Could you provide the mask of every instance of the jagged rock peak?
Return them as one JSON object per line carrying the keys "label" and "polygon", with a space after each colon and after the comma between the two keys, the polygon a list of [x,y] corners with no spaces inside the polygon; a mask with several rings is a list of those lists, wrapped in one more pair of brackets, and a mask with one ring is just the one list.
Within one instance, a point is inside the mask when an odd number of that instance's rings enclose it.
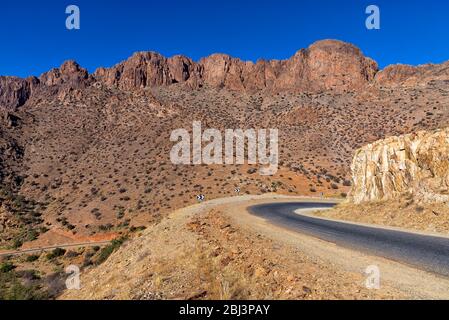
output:
{"label": "jagged rock peak", "polygon": [[89,77],[87,70],[83,68],[76,62],[72,60],[68,60],[63,63],[59,68],[55,68],[47,72],[42,74],[39,78],[41,84],[47,86],[53,86],[67,84],[76,87],[84,86],[86,83]]}

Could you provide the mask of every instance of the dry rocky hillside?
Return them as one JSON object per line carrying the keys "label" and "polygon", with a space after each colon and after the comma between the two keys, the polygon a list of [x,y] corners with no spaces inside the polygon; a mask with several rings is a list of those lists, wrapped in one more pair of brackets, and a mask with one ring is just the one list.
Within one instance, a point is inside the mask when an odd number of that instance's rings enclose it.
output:
{"label": "dry rocky hillside", "polygon": [[[156,223],[173,210],[195,202],[195,195],[202,192],[208,199],[232,195],[237,185],[245,195],[272,192],[291,194],[325,194],[344,197],[350,187],[350,164],[354,150],[366,144],[388,136],[448,126],[449,113],[445,107],[449,101],[449,72],[445,64],[414,67],[401,65],[391,66],[379,71],[376,63],[351,44],[333,40],[318,41],[286,60],[247,62],[221,54],[212,55],[197,62],[182,56],[167,58],[152,52],[141,52],[110,68],[100,68],[91,75],[75,62],[70,61],[37,77],[26,78],[0,77],[0,170],[1,186],[0,245],[4,247],[19,247],[37,239],[38,243],[53,243],[55,238],[68,242],[104,234],[108,237]],[[259,176],[254,165],[175,166],[170,163],[169,153],[173,144],[169,139],[171,131],[178,128],[190,129],[194,120],[201,120],[204,128],[279,128],[279,171],[272,177]]]}
{"label": "dry rocky hillside", "polygon": [[[235,218],[250,214],[238,211],[238,202],[246,199],[234,197],[210,202],[206,205],[196,205],[175,211],[160,223],[145,230],[140,237],[128,241],[104,263],[82,274],[82,286],[80,290],[66,290],[59,298],[64,299],[184,299],[188,300],[209,299],[369,299],[405,298],[410,295],[387,284],[384,284],[381,290],[368,290],[363,285],[364,278],[362,273],[343,270],[316,257],[306,254],[297,248],[283,241],[276,241],[260,232],[247,227],[237,222]],[[227,208],[232,202],[233,215],[229,215]]]}

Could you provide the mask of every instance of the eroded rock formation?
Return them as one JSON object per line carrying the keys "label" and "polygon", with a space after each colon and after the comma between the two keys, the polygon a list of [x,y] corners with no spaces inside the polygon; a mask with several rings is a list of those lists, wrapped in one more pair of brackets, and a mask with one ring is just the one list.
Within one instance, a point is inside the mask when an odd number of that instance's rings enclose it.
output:
{"label": "eroded rock formation", "polygon": [[351,168],[353,177],[352,189],[349,195],[349,200],[356,203],[368,201],[392,199],[399,196],[412,193],[418,200],[428,202],[444,202],[449,201],[449,128],[432,132],[422,131],[416,133],[384,139],[368,145],[356,151]]}
{"label": "eroded rock formation", "polygon": [[185,83],[190,86],[195,87],[203,85],[219,88],[223,87],[233,90],[259,90],[266,89],[276,91],[290,90],[295,91],[313,91],[334,89],[339,90],[360,88],[373,80],[378,68],[376,63],[372,60],[363,56],[359,49],[350,44],[334,40],[325,40],[314,43],[307,49],[302,49],[289,59],[285,60],[260,60],[255,63],[243,61],[225,54],[214,54],[202,59],[197,63],[186,57],[178,55],[168,59],[155,52],[140,52],[135,54],[127,60],[109,69],[101,68],[94,73],[95,78],[109,85],[114,85],[120,88],[129,90],[139,88],[178,83]]}
{"label": "eroded rock formation", "polygon": [[434,83],[439,81],[449,83],[449,61],[441,64],[428,64],[419,66],[401,65],[402,64],[388,66],[376,74],[375,79],[376,84],[387,87],[402,86],[410,87],[423,86]]}
{"label": "eroded rock formation", "polygon": [[47,86],[67,85],[73,87],[81,87],[87,84],[87,81],[89,77],[87,70],[81,67],[74,61],[69,60],[63,63],[59,68],[55,68],[43,74],[39,78],[40,84]]}
{"label": "eroded rock formation", "polygon": [[14,77],[4,76],[0,76],[0,109],[4,109],[9,110],[14,109],[21,106],[28,100],[31,95],[33,90],[38,83],[39,82],[37,78],[32,77],[25,79]]}

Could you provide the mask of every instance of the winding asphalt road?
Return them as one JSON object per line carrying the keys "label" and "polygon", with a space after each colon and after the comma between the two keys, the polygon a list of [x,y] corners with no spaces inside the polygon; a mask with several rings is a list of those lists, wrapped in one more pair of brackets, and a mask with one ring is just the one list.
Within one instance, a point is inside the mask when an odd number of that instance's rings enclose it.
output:
{"label": "winding asphalt road", "polygon": [[318,208],[329,208],[336,205],[332,203],[308,202],[291,202],[287,203],[271,203],[252,206],[248,209],[252,214],[265,219],[271,223],[289,230],[315,237],[348,248],[379,256],[415,267],[422,270],[449,277],[449,238],[423,235],[419,234],[341,222],[311,217],[294,212],[299,209],[310,210]]}

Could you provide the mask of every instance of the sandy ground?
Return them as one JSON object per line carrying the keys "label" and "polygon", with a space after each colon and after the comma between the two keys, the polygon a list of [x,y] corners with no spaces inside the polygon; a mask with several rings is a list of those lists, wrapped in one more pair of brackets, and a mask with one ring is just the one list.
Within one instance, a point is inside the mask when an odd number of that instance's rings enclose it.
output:
{"label": "sandy ground", "polygon": [[366,223],[395,228],[402,228],[428,234],[436,234],[449,236],[449,207],[443,203],[415,203],[412,197],[404,196],[393,200],[383,201],[375,201],[356,205],[348,203],[342,203],[332,210],[318,211],[312,214],[329,219],[335,219],[355,222],[360,223]]}

